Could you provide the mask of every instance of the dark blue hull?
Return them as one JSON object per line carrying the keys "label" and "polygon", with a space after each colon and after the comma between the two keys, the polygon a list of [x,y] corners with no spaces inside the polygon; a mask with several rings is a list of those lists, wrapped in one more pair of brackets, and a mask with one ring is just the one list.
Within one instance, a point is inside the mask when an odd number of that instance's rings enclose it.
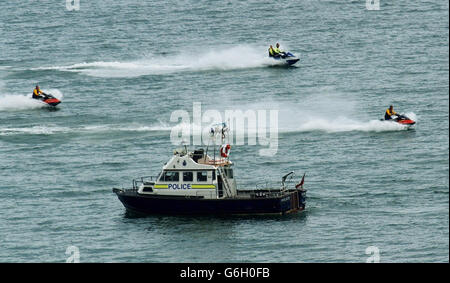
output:
{"label": "dark blue hull", "polygon": [[290,59],[292,60],[288,60],[286,61],[288,65],[292,65],[299,61],[299,59]]}
{"label": "dark blue hull", "polygon": [[272,59],[283,62],[287,65],[292,65],[298,62],[299,60],[299,58],[296,58],[292,53],[288,52],[287,51],[287,55],[277,56],[273,56],[270,58],[274,58]]}
{"label": "dark blue hull", "polygon": [[209,215],[244,214],[285,214],[300,211],[305,208],[305,199],[304,192],[298,191],[287,192],[281,196],[275,197],[234,198],[230,199],[210,199],[149,195],[138,194],[135,190],[125,190],[113,189],[113,191],[118,197],[128,211],[144,214],[205,214]]}

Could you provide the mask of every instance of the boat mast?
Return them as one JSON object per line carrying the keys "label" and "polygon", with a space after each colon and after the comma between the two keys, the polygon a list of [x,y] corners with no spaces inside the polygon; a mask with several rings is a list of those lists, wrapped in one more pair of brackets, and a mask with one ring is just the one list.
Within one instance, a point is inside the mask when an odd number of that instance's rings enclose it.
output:
{"label": "boat mast", "polygon": [[[221,122],[223,123],[213,125],[213,127],[211,127],[210,134],[210,139],[212,139],[213,141],[213,149],[214,147],[213,156],[213,164],[216,165],[216,139],[217,139],[216,135],[220,134],[221,136],[221,145],[224,143],[226,135],[225,133],[229,130],[228,129],[225,122]],[[211,140],[210,141],[209,139],[208,144],[206,151],[206,157],[208,152]],[[229,140],[229,135],[228,137],[228,142]],[[220,128],[219,127],[220,124]]]}
{"label": "boat mast", "polygon": [[213,139],[214,155],[213,159],[214,161],[214,166],[216,162],[216,137],[214,132]]}

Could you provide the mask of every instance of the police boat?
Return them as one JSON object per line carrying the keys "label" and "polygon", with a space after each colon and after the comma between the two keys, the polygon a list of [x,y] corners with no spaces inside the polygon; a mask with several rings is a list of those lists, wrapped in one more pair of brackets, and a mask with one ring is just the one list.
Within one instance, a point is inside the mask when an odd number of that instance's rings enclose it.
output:
{"label": "police boat", "polygon": [[[170,159],[162,168],[160,174],[154,177],[150,176],[142,177],[133,180],[132,187],[127,189],[112,188],[114,192],[127,210],[133,213],[149,215],[156,214],[195,214],[199,215],[260,214],[287,214],[304,210],[306,202],[306,191],[303,187],[305,174],[296,186],[294,182],[294,171],[282,176],[280,185],[272,187],[265,185],[257,185],[253,188],[238,188],[233,170],[234,165],[230,158],[231,145],[227,143],[221,143],[220,147],[214,144],[213,148],[200,149],[189,151],[187,147],[176,149]],[[221,131],[223,142],[224,130]]]}

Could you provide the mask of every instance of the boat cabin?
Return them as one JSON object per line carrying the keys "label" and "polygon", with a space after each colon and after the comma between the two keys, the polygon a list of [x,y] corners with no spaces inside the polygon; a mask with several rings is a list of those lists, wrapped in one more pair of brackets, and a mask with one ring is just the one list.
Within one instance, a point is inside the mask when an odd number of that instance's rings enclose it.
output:
{"label": "boat cabin", "polygon": [[139,194],[166,196],[175,197],[175,196],[210,199],[235,198],[237,194],[236,182],[234,178],[232,162],[227,158],[222,157],[218,159],[209,157],[203,149],[196,150],[192,152],[187,151],[187,148],[182,150],[175,150],[171,159],[164,165],[160,174],[156,177],[143,177],[139,180],[134,180],[133,183]]}

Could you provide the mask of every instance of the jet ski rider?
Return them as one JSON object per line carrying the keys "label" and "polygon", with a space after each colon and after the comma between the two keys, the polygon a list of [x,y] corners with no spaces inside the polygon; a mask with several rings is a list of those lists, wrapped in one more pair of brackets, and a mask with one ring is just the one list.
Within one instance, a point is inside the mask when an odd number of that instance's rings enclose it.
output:
{"label": "jet ski rider", "polygon": [[270,45],[269,50],[269,57],[274,57],[275,56],[275,52],[273,47],[274,46]]}
{"label": "jet ski rider", "polygon": [[39,85],[36,85],[36,87],[33,91],[33,95],[32,98],[37,99],[42,99],[40,98],[46,99],[47,97],[47,95],[43,92],[40,90]]}
{"label": "jet ski rider", "polygon": [[285,56],[286,54],[285,52],[281,51],[280,46],[280,44],[278,43],[276,43],[276,47],[275,48],[271,45],[270,44],[269,51],[269,57],[276,57]]}
{"label": "jet ski rider", "polygon": [[280,49],[280,44],[278,43],[276,43],[276,48],[274,48],[274,50],[276,53],[277,54],[285,55],[285,52]]}
{"label": "jet ski rider", "polygon": [[387,110],[386,109],[385,116],[385,120],[391,120],[393,115],[399,115],[393,110],[393,106],[391,104]]}

